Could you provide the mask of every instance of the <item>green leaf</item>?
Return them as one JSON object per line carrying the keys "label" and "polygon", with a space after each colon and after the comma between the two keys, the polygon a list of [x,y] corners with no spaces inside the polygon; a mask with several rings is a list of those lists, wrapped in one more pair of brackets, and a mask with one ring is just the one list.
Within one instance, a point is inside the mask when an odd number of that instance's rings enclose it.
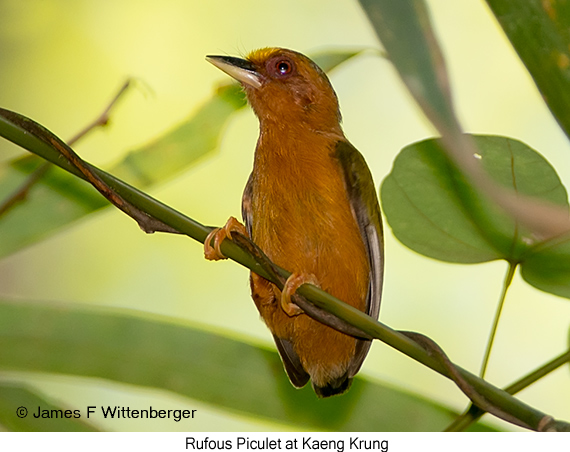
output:
{"label": "green leaf", "polygon": [[[23,386],[11,383],[0,383],[0,425],[9,431],[30,432],[88,432],[99,431],[95,427],[77,417],[78,413],[73,408],[57,406],[30,389]],[[34,417],[34,413],[38,414],[38,407],[48,411],[57,410],[56,417],[49,418],[39,417]],[[21,412],[23,406],[26,410]],[[20,413],[21,417],[16,413]]]}
{"label": "green leaf", "polygon": [[362,7],[386,51],[389,59],[393,64],[408,89],[434,125],[454,129],[458,127],[452,105],[443,57],[430,23],[430,19],[424,0],[359,0]]}
{"label": "green leaf", "polygon": [[169,178],[188,168],[188,166],[217,148],[220,137],[231,115],[246,105],[245,97],[238,85],[232,84],[220,87],[214,97],[200,108],[190,119],[177,126],[161,138],[127,154],[122,161],[108,170],[112,174],[139,188],[145,188]]}
{"label": "green leaf", "polygon": [[570,3],[561,1],[529,0],[522,2],[515,2],[507,0],[487,0],[487,3],[496,17],[510,41],[533,78],[546,103],[566,134],[570,137],[570,76]]}
{"label": "green leaf", "polygon": [[526,255],[521,267],[521,275],[526,282],[543,291],[567,298],[570,298],[570,236],[561,237],[539,244],[535,247]]}
{"label": "green leaf", "polygon": [[[309,387],[299,390],[292,387],[286,376],[277,353],[195,328],[189,325],[170,323],[168,319],[115,309],[87,309],[71,304],[55,304],[0,301],[0,370],[53,373],[105,379],[125,383],[168,390],[221,408],[292,425],[303,429],[369,431],[441,430],[455,416],[449,410],[413,395],[358,378],[345,396],[324,400],[317,399]],[[488,429],[482,425],[476,429]]]}
{"label": "green leaf", "polygon": [[[467,184],[463,175],[448,162],[438,139],[430,139],[405,147],[395,160],[393,168],[382,184],[381,197],[384,212],[395,236],[407,247],[428,257],[453,263],[477,263],[500,259],[519,264],[522,277],[535,288],[570,299],[570,238],[567,234],[541,243],[532,234]],[[473,138],[479,150],[478,159],[483,169],[500,185],[511,188],[519,194],[527,195],[568,209],[567,193],[553,167],[537,152],[523,143],[513,139],[495,136],[474,136]]]}
{"label": "green leaf", "polygon": [[[480,194],[471,189],[460,172],[450,165],[441,148],[440,140],[430,139],[405,147],[396,159],[392,170],[383,183],[381,193],[383,208],[394,234],[402,243],[418,253],[447,262],[474,263],[500,259],[524,263],[531,258],[536,259],[543,252],[538,248],[532,235]],[[484,170],[501,186],[512,188],[519,194],[529,195],[564,207],[568,206],[567,193],[554,169],[540,154],[517,140],[495,136],[472,136],[480,152],[475,156]]]}
{"label": "green leaf", "polygon": [[356,49],[340,50],[326,50],[311,55],[311,59],[325,72],[330,72],[337,68],[338,66],[363,53],[367,49],[361,48]]}

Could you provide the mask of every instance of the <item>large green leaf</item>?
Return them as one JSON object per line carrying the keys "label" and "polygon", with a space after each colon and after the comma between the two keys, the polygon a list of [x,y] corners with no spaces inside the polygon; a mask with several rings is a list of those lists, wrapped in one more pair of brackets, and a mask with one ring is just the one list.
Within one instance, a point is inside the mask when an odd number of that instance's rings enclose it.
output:
{"label": "large green leaf", "polygon": [[[220,86],[212,98],[198,109],[191,117],[155,141],[131,152],[121,161],[108,171],[124,181],[141,189],[146,189],[183,171],[200,159],[216,149],[221,135],[232,115],[246,105],[244,96],[237,83]],[[25,202],[18,205],[0,218],[0,257],[7,255],[48,236],[74,221],[109,205],[106,201],[87,184],[66,172],[54,167],[34,186]],[[37,156],[26,156],[0,166],[0,203],[27,179],[44,161]],[[362,49],[322,52],[313,57],[325,71],[331,71],[340,64],[361,53]],[[0,135],[5,135],[4,124],[0,124]]]}
{"label": "large green leaf", "polygon": [[[563,236],[543,242],[537,241],[532,234],[467,184],[463,176],[446,158],[437,139],[430,139],[405,147],[397,157],[392,170],[383,183],[381,193],[383,208],[394,234],[404,245],[421,254],[447,262],[472,263],[503,259],[520,265],[523,278],[533,286],[547,292],[570,298],[570,236]],[[494,136],[472,136],[480,152],[475,157],[484,170],[500,185],[511,188],[517,193],[530,196],[567,208],[568,204],[567,193],[553,167],[538,153],[523,143],[509,138]]]}
{"label": "large green leaf", "polygon": [[88,310],[72,304],[47,304],[0,301],[0,370],[41,372],[99,378],[148,387],[164,389],[222,408],[292,425],[298,428],[324,430],[379,431],[441,430],[455,416],[451,411],[416,396],[359,378],[345,396],[322,400],[317,399],[309,387],[297,391],[288,381],[277,353],[195,328],[189,325],[174,324],[163,318],[116,310]]}
{"label": "large green leaf", "polygon": [[515,2],[510,0],[486,0],[488,4],[523,62],[533,78],[546,103],[566,134],[570,137],[570,70],[570,3],[566,1],[538,0],[528,0]]}
{"label": "large green leaf", "polygon": [[[442,149],[440,139],[430,139],[405,147],[396,158],[392,171],[383,182],[381,193],[384,211],[395,236],[406,246],[426,256],[449,262],[468,263],[483,262],[501,258],[513,262],[520,262],[534,243],[532,235],[482,195],[472,190],[460,172],[450,164]],[[538,153],[519,141],[499,136],[472,136],[480,153],[474,156],[485,171],[498,183],[519,193],[535,197],[562,206],[568,207],[567,193],[553,167]],[[470,200],[469,206],[464,203],[466,199]]]}
{"label": "large green leaf", "polygon": [[[81,413],[72,408],[57,406],[27,387],[10,383],[0,383],[0,426],[9,431],[42,432],[75,432],[98,431],[97,429],[81,419]],[[52,409],[56,412],[50,417],[39,416],[35,418],[34,414],[43,414],[47,411],[51,413]],[[40,406],[42,411],[38,411]]]}

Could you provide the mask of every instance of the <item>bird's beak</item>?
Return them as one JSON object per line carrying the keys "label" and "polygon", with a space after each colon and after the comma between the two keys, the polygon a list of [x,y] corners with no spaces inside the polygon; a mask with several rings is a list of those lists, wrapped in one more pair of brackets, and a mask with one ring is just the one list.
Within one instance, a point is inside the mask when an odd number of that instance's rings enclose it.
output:
{"label": "bird's beak", "polygon": [[208,61],[221,70],[240,82],[256,89],[260,88],[262,86],[261,79],[261,75],[256,70],[254,65],[250,61],[239,58],[227,56],[206,56],[206,60]]}

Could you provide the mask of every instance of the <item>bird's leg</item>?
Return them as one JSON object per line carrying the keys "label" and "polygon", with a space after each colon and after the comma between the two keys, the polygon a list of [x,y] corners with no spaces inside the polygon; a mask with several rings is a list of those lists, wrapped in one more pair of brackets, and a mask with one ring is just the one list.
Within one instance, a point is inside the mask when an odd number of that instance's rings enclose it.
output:
{"label": "bird's leg", "polygon": [[281,307],[286,314],[291,317],[304,313],[301,308],[291,301],[291,297],[302,284],[309,283],[319,287],[320,287],[319,283],[315,275],[307,273],[292,273],[285,283],[282,291],[281,300]]}
{"label": "bird's leg", "polygon": [[[226,259],[227,257],[223,255],[220,249],[221,243],[226,239],[232,239],[231,234],[232,231],[238,232],[246,237],[249,236],[244,225],[238,221],[235,217],[230,217],[223,228],[214,228],[208,235],[204,243],[204,255],[207,260],[215,260]],[[210,245],[213,238],[214,240],[214,246]]]}

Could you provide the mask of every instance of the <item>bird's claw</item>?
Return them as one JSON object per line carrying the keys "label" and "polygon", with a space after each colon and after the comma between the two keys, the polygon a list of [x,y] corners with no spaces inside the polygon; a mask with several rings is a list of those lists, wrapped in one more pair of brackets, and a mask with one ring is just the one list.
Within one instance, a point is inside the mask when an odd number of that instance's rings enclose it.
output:
{"label": "bird's claw", "polygon": [[304,312],[300,307],[291,301],[292,296],[300,286],[306,283],[312,284],[320,288],[317,278],[313,274],[303,273],[293,273],[288,278],[284,285],[281,296],[281,307],[286,314],[291,317],[299,315]]}
{"label": "bird's claw", "polygon": [[[221,251],[220,247],[222,242],[226,239],[232,240],[231,232],[235,231],[247,237],[248,235],[245,226],[234,217],[230,217],[223,228],[214,228],[208,235],[204,243],[204,255],[207,260],[213,260],[228,259]],[[213,238],[214,244],[212,247],[211,242]]]}

